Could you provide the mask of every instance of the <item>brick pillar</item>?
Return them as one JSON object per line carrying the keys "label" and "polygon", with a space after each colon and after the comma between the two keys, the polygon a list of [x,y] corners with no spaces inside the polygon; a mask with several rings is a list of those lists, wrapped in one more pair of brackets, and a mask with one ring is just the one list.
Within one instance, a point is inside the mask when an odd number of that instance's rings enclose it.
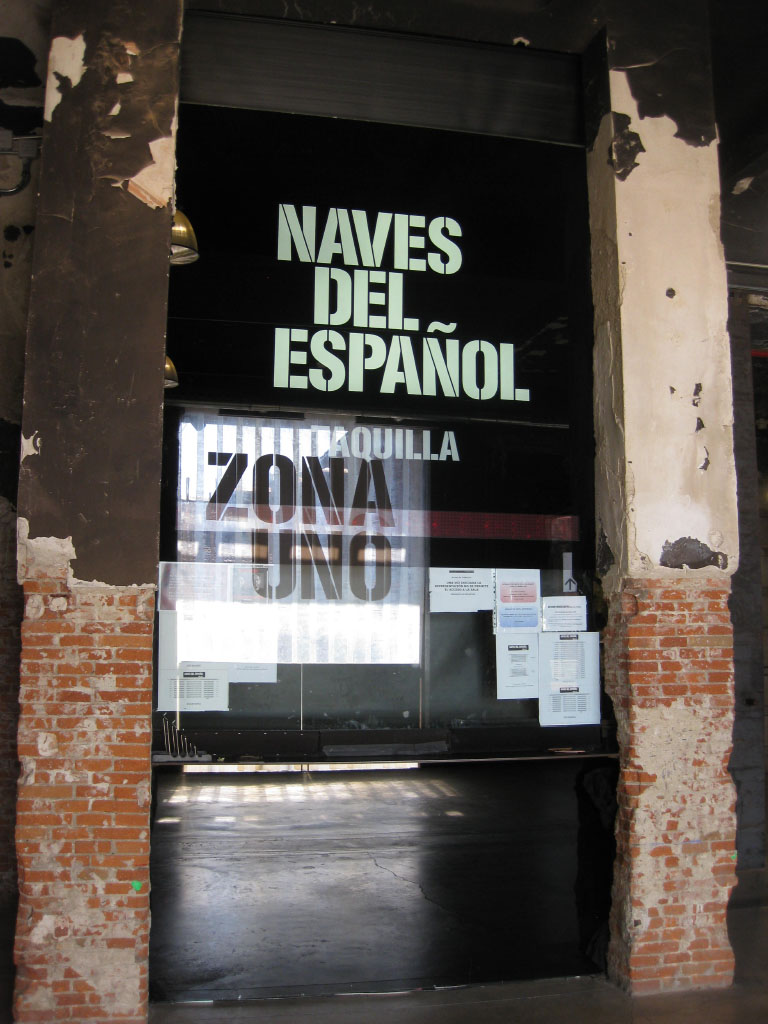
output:
{"label": "brick pillar", "polygon": [[[707,72],[707,31],[702,5],[689,5],[692,21],[685,27],[686,59],[677,66],[663,64],[669,41],[640,57],[615,38],[597,43],[589,87],[603,104],[593,123],[600,126],[588,155],[595,334],[594,372],[598,570],[610,612],[603,640],[606,690],[613,700],[619,727],[620,765],[609,975],[635,993],[728,985],[733,977],[733,961],[724,920],[735,877],[735,788],[728,772],[734,717],[733,637],[728,604],[739,555],[726,277],[717,216],[720,200],[715,128]],[[643,8],[643,18],[672,33],[663,11]]]}
{"label": "brick pillar", "polygon": [[158,551],[165,332],[172,202],[181,0],[71,0],[54,5],[38,212],[25,361],[22,463],[19,476],[18,570],[25,589],[18,755],[23,765],[18,792],[16,841],[20,878],[15,954],[17,965],[15,1012],[18,1023],[64,1021],[133,1024],[146,1021],[149,918],[148,874],[152,625]]}
{"label": "brick pillar", "polygon": [[732,631],[728,606],[730,586],[705,580],[625,579],[609,596],[609,622],[605,634],[605,681],[616,711],[621,753],[617,842],[611,926],[614,939],[609,952],[609,974],[639,994],[669,987],[722,987],[732,981],[733,959],[726,927],[726,904],[735,879],[735,796],[727,768],[732,744],[734,685]]}
{"label": "brick pillar", "polygon": [[18,751],[21,763],[17,832],[20,902],[16,941],[16,1020],[20,1022],[103,1021],[137,1024],[147,1019],[150,764],[154,590],[146,587],[108,587],[71,582],[65,544],[27,543]]}

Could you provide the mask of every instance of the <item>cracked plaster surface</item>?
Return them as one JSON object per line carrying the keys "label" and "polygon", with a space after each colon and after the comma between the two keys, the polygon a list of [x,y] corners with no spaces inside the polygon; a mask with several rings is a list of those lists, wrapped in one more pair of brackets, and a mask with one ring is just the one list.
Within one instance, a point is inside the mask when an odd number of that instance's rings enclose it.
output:
{"label": "cracked plaster surface", "polygon": [[[659,706],[636,710],[633,731],[634,763],[652,767],[653,780],[645,787],[633,811],[632,898],[622,902],[622,929],[627,936],[649,924],[647,909],[667,902],[669,894],[665,885],[673,875],[679,875],[681,892],[686,892],[684,924],[692,931],[705,903],[722,900],[722,884],[713,871],[724,855],[713,850],[709,843],[735,835],[735,788],[724,767],[732,746],[732,717],[718,708],[707,712],[700,707],[679,705]],[[658,854],[659,845],[670,847],[681,863],[675,868],[667,868]],[[722,944],[728,946],[727,930],[722,924]],[[674,831],[669,831],[670,818],[674,823]]]}
{"label": "cracked plaster surface", "polygon": [[590,212],[593,237],[593,276],[596,330],[595,404],[598,463],[598,518],[616,558],[616,572],[638,575],[678,571],[658,567],[665,544],[687,536],[714,547],[712,537],[720,538],[728,569],[705,567],[696,573],[732,573],[738,565],[738,538],[736,512],[725,266],[719,235],[719,177],[715,144],[693,147],[677,136],[675,122],[666,117],[640,118],[624,71],[611,71],[611,106],[642,140],[643,149],[635,154],[636,164],[624,178],[609,182],[605,167],[612,137],[607,116],[590,158]]}
{"label": "cracked plaster surface", "polygon": [[150,141],[149,146],[153,161],[130,179],[126,185],[127,191],[153,209],[164,207],[171,202],[173,195],[175,159],[175,134]]}
{"label": "cracked plaster surface", "polygon": [[[47,537],[29,538],[30,527],[29,522],[25,517],[17,517],[17,582],[21,584],[38,574],[45,575],[64,576],[70,589],[81,587],[90,587],[124,591],[153,592],[157,587],[156,583],[133,584],[126,586],[117,586],[96,580],[87,581],[76,578],[72,569],[71,564],[77,557],[71,536],[65,538]],[[36,617],[37,606],[33,599],[37,596],[32,594],[27,603],[27,616]],[[38,612],[42,615],[42,605]]]}

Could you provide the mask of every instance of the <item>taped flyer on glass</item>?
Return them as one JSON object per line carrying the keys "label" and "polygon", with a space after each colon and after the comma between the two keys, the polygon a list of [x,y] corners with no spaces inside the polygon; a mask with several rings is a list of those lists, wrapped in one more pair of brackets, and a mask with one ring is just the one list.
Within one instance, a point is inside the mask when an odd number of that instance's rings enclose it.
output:
{"label": "taped flyer on glass", "polygon": [[540,573],[539,569],[519,569],[497,568],[495,572],[496,578],[496,627],[498,631],[509,630],[526,630],[539,631],[541,623],[540,596],[541,592]]}
{"label": "taped flyer on glass", "polygon": [[537,699],[539,687],[538,672],[538,632],[522,632],[505,630],[496,633],[497,699]]}
{"label": "taped flyer on glass", "polygon": [[429,572],[429,609],[431,613],[444,612],[475,612],[494,609],[494,578],[492,569],[459,567],[430,567]]}
{"label": "taped flyer on glass", "polygon": [[539,636],[539,721],[542,726],[585,724],[600,724],[599,663],[599,634],[594,632],[541,632]]}
{"label": "taped flyer on glass", "polygon": [[547,632],[554,631],[569,631],[584,632],[587,628],[587,606],[586,597],[578,595],[574,596],[559,595],[542,597],[542,629]]}

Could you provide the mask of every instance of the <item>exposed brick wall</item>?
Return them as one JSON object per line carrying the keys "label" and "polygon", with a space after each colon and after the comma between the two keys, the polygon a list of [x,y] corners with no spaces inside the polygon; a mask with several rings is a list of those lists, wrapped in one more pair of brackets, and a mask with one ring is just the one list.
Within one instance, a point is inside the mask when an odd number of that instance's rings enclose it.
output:
{"label": "exposed brick wall", "polygon": [[18,716],[20,625],[22,610],[22,594],[16,580],[16,514],[10,503],[0,497],[0,911],[14,904],[16,897],[16,873],[13,837],[15,814],[17,770],[16,739]]}
{"label": "exposed brick wall", "polygon": [[68,583],[66,562],[57,571],[26,565],[25,600],[18,751],[21,762],[16,834],[19,875],[19,906],[15,951],[17,966],[15,1009],[17,1022],[88,1021],[133,1024],[146,1021],[149,920],[149,838],[152,645],[154,594],[152,587],[112,587]]}
{"label": "exposed brick wall", "polygon": [[621,767],[608,975],[635,993],[730,985],[734,962],[726,927],[726,908],[735,877],[735,791],[728,769],[732,740],[734,688],[732,629],[728,607],[729,583],[685,576],[678,581],[625,579],[609,596],[609,623],[604,633],[606,690],[613,700],[618,723]]}

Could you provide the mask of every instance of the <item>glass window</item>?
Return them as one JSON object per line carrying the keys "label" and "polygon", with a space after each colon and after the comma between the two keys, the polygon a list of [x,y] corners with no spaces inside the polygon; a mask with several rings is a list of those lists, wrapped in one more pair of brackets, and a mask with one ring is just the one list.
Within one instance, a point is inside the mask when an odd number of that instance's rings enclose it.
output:
{"label": "glass window", "polygon": [[[524,728],[526,745],[540,732],[538,693],[515,677],[531,670],[520,642],[504,646],[506,690],[499,677],[497,570],[526,570],[537,587],[538,631],[543,597],[582,596],[585,628],[593,626],[590,586],[592,523],[591,346],[583,151],[538,143],[298,116],[187,107],[181,119],[179,195],[197,230],[203,258],[173,274],[168,344],[182,383],[168,418],[165,537],[160,593],[159,710],[189,712],[186,728],[356,732]],[[199,146],[212,132],[230,176],[230,195],[213,201]]]}

